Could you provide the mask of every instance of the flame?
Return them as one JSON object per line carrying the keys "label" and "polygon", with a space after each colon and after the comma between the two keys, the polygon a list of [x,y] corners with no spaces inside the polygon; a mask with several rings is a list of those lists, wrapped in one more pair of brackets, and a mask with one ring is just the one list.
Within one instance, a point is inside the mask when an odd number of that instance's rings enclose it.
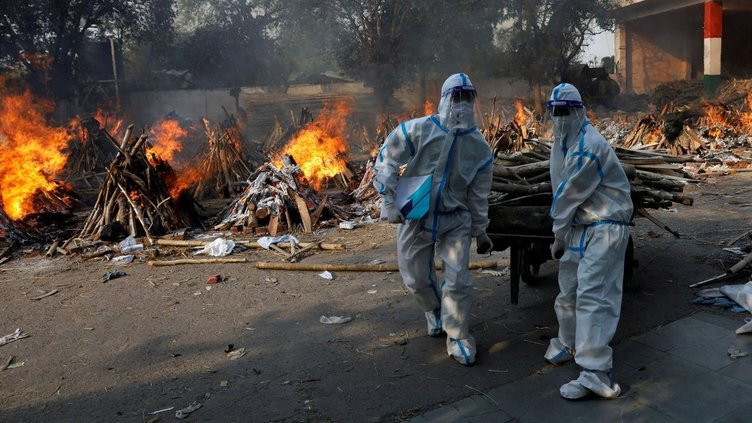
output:
{"label": "flame", "polygon": [[433,115],[435,112],[435,107],[434,103],[427,99],[426,99],[423,106],[424,111],[424,115],[428,116],[429,115]]}
{"label": "flame", "polygon": [[707,134],[708,137],[716,139],[722,138],[725,129],[729,128],[729,124],[725,116],[725,111],[721,106],[706,105],[705,109],[706,113],[705,117],[701,118],[699,123],[708,127]]}
{"label": "flame", "polygon": [[177,200],[181,193],[198,181],[205,179],[206,175],[200,169],[193,167],[188,167],[177,172],[177,176],[173,182],[169,185],[169,194],[172,199]]}
{"label": "flame", "polygon": [[94,116],[95,119],[100,123],[100,127],[106,130],[110,135],[114,136],[119,132],[122,127],[123,123],[123,119],[118,119],[112,114],[108,112],[101,108],[98,108]]}
{"label": "flame", "polygon": [[6,92],[4,78],[0,77],[0,193],[6,214],[13,220],[19,220],[35,211],[32,199],[36,191],[49,192],[61,186],[52,179],[65,167],[67,158],[63,151],[71,137],[66,128],[49,126],[45,115],[53,111],[54,103],[36,98],[27,90],[20,94]]}
{"label": "flame", "polygon": [[660,128],[656,127],[650,132],[647,145],[660,143],[663,137],[663,134]]}
{"label": "flame", "polygon": [[741,113],[740,120],[745,132],[752,133],[752,91],[749,91],[747,97],[747,105],[748,111]]}
{"label": "flame", "polygon": [[182,141],[188,136],[188,132],[180,126],[178,121],[174,119],[164,119],[156,124],[150,131],[151,134],[154,138],[153,144],[146,152],[149,159],[154,164],[152,157],[155,155],[164,161],[168,162],[172,161],[176,153],[182,151],[183,147]]}
{"label": "flame", "polygon": [[346,170],[346,163],[345,159],[348,149],[343,136],[346,125],[345,118],[350,114],[350,103],[342,101],[326,104],[316,119],[297,132],[293,139],[285,145],[279,155],[280,159],[275,160],[275,165],[280,166],[282,156],[289,155],[293,157],[306,178],[316,190],[320,190],[324,180],[340,174]]}
{"label": "flame", "polygon": [[514,104],[516,111],[514,119],[518,126],[522,127],[525,126],[527,119],[527,115],[525,111],[524,107],[521,101],[516,100]]}

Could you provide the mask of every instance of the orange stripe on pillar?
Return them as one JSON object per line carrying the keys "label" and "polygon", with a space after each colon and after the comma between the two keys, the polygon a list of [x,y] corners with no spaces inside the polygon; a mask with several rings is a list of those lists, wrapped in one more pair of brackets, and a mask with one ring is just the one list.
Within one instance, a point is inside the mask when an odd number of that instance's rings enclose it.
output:
{"label": "orange stripe on pillar", "polygon": [[709,0],[705,2],[704,17],[704,38],[721,38],[722,34],[723,10],[721,1],[718,1]]}

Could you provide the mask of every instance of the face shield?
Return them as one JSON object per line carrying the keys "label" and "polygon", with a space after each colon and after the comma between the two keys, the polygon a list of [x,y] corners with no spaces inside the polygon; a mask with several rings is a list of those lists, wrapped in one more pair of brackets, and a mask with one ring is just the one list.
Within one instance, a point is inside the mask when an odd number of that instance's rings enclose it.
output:
{"label": "face shield", "polygon": [[478,125],[480,114],[478,108],[476,99],[477,95],[475,88],[471,85],[462,85],[449,88],[443,92],[439,104],[438,111],[440,120],[448,129],[469,129]]}
{"label": "face shield", "polygon": [[563,139],[567,136],[575,136],[580,129],[586,118],[586,111],[582,102],[573,100],[552,100],[547,102],[547,108],[546,119],[552,122],[554,140],[559,141]]}

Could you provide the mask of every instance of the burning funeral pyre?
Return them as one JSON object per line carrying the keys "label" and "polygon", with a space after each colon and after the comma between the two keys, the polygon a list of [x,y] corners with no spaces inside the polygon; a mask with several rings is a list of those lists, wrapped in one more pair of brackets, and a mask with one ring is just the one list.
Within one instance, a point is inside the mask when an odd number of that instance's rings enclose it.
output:
{"label": "burning funeral pyre", "polygon": [[[178,207],[176,202],[171,198],[168,188],[153,164],[163,165],[165,161],[158,156],[154,146],[147,145],[150,136],[145,132],[137,136],[133,136],[133,124],[126,129],[122,140],[117,147],[118,153],[108,168],[106,179],[99,192],[96,203],[85,222],[77,238],[69,241],[106,240],[118,240],[127,235],[145,237],[150,245],[154,244],[153,236],[189,226],[194,220],[191,206],[183,204]],[[161,150],[162,154],[169,155],[171,150]]]}
{"label": "burning funeral pyre", "polygon": [[[15,90],[7,86],[5,79],[0,78],[0,203],[3,207],[3,215],[0,219],[0,229],[11,242],[25,241],[40,231],[49,231],[49,229],[37,228],[34,220],[40,218],[42,214],[51,215],[59,214],[61,219],[76,203],[76,199],[67,185],[56,178],[63,170],[67,161],[65,151],[71,136],[65,127],[57,127],[50,125],[46,117],[54,107],[52,103],[35,97],[29,90]],[[45,218],[38,221],[44,223],[58,223]]]}

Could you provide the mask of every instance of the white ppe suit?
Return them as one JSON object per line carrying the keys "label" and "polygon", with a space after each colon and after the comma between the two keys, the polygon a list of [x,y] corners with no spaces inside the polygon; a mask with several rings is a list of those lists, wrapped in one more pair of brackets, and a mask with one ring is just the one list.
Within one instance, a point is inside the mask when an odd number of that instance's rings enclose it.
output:
{"label": "white ppe suit", "polygon": [[[466,74],[454,74],[444,83],[438,114],[403,122],[387,137],[376,158],[374,184],[386,205],[394,202],[399,178],[425,177],[425,188],[412,204],[413,210],[423,208],[427,211],[423,218],[407,220],[398,227],[398,262],[401,276],[406,287],[413,294],[426,316],[429,335],[439,336],[443,328],[447,335],[447,352],[462,364],[469,365],[475,361],[476,342],[469,332],[469,316],[473,301],[472,281],[468,270],[469,252],[472,237],[484,236],[488,221],[488,201],[492,180],[492,153],[484,138],[475,127],[472,101],[461,104],[452,100],[459,91],[476,93]],[[444,265],[444,280],[438,282],[434,266],[434,254],[438,254]],[[400,167],[405,165],[404,172],[400,176]]]}
{"label": "white ppe suit", "polygon": [[561,84],[554,89],[548,108],[568,107],[567,116],[554,116],[554,140],[550,162],[550,172],[554,195],[550,214],[553,220],[553,231],[556,238],[563,240],[566,250],[559,263],[559,277],[560,293],[554,302],[559,324],[558,338],[552,339],[546,355],[547,360],[556,363],[574,355],[575,362],[587,371],[610,372],[612,368],[612,350],[608,345],[615,333],[620,316],[625,252],[628,242],[630,222],[633,210],[629,182],[615,153],[609,144],[587,120],[579,92],[571,84]]}

